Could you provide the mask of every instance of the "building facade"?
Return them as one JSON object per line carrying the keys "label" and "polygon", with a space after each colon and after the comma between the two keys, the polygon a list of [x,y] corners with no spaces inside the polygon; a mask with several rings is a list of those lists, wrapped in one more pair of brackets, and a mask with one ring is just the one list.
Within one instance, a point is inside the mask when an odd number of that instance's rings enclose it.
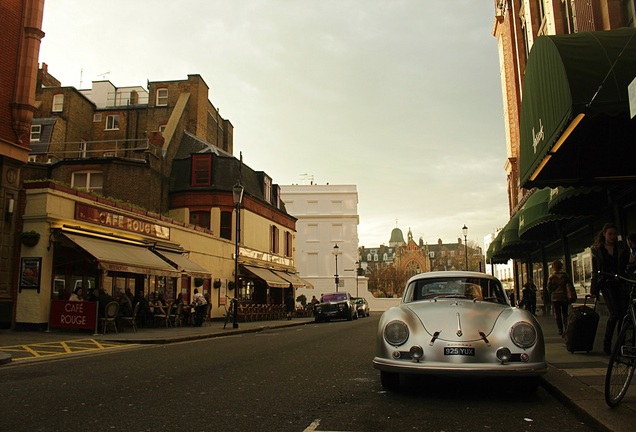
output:
{"label": "building facade", "polygon": [[321,294],[337,291],[346,291],[354,295],[367,289],[357,277],[358,260],[357,251],[359,239],[357,229],[359,218],[357,211],[358,197],[356,185],[318,185],[313,183],[308,185],[281,185],[281,196],[289,213],[297,219],[296,262],[300,276],[312,285],[313,289],[298,290],[309,299],[315,295],[318,299]]}
{"label": "building facade", "polygon": [[507,158],[505,162],[509,203],[509,221],[489,246],[487,256],[489,262],[494,265],[514,259],[513,283],[517,290],[531,276],[538,285],[544,285],[549,273],[548,262],[560,258],[583,290],[589,284],[589,247],[601,227],[609,221],[616,224],[623,239],[628,233],[636,231],[636,191],[632,185],[636,172],[631,162],[636,155],[631,144],[636,129],[630,116],[628,87],[636,75],[636,41],[634,27],[634,0],[560,1],[495,0],[493,33],[498,44],[506,137]]}
{"label": "building facade", "polygon": [[[146,89],[140,86],[116,87],[108,81],[94,82],[90,91],[61,86],[44,64],[38,74],[37,105],[30,131],[31,146],[23,173],[24,186],[16,205],[21,209],[19,231],[23,231],[17,263],[14,324],[44,326],[49,320],[52,301],[81,285],[85,292],[98,288],[112,295],[120,291],[140,292],[146,297],[159,292],[170,300],[180,294],[188,301],[195,288],[211,297],[213,318],[225,315],[229,297],[237,297],[242,305],[282,305],[286,296],[307,283],[296,275],[294,248],[296,219],[286,211],[278,185],[263,171],[255,171],[233,155],[233,128],[229,120],[222,118],[207,97],[209,88],[199,75],[191,75],[185,80],[147,83]],[[240,203],[235,202],[234,191],[238,185],[243,193]]]}
{"label": "building facade", "polygon": [[21,185],[22,168],[28,159],[30,130],[33,114],[36,109],[35,91],[37,79],[39,47],[44,34],[41,29],[43,16],[44,0],[5,0],[2,7],[2,25],[0,25],[0,38],[2,45],[0,52],[0,137],[0,212],[3,216],[0,220],[0,327],[7,327],[12,322],[15,303],[17,274],[15,264],[19,249],[17,232],[19,232],[18,197]]}

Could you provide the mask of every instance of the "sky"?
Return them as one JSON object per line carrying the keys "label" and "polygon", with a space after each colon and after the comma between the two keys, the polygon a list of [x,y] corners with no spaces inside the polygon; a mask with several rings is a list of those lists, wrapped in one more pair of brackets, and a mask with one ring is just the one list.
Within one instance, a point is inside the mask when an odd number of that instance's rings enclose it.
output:
{"label": "sky", "polygon": [[82,0],[45,0],[40,60],[63,85],[89,89],[92,81],[107,79],[117,87],[142,85],[149,81],[186,80],[188,74],[199,74],[210,88],[209,100],[234,127],[234,156],[242,152],[244,162],[253,169],[266,172],[276,184],[342,184],[358,186],[359,246],[373,247],[388,243],[395,226],[430,244],[442,239],[447,244],[463,237],[462,226],[468,226],[468,241],[483,247],[483,238],[508,221],[505,166],[506,152],[497,39],[493,36],[494,10],[493,0],[111,0],[106,3]]}

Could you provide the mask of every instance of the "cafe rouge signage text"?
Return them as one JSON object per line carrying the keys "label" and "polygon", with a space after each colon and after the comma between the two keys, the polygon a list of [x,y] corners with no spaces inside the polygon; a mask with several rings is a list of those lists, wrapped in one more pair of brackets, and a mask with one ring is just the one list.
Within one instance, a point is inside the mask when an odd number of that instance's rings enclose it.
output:
{"label": "cafe rouge signage text", "polygon": [[99,225],[103,227],[123,230],[135,233],[154,237],[162,239],[170,239],[170,229],[166,227],[146,221],[117,213],[108,211],[80,203],[75,203],[75,220],[84,221]]}

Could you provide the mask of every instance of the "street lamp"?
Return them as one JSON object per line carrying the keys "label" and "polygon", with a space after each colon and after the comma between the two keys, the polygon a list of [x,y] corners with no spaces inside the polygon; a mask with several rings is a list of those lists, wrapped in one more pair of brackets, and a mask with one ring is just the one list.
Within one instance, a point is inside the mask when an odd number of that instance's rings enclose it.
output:
{"label": "street lamp", "polygon": [[239,179],[232,189],[234,202],[236,213],[235,242],[235,253],[234,260],[235,258],[234,275],[234,299],[233,322],[233,328],[239,328],[238,319],[238,301],[239,279],[239,253],[240,231],[240,212],[244,189]]}
{"label": "street lamp", "polygon": [[339,248],[337,244],[333,247],[333,253],[335,256],[335,282],[336,292],[338,292],[339,286],[338,264],[338,262]]}
{"label": "street lamp", "polygon": [[464,224],[463,228],[462,226],[462,231],[464,236],[465,254],[465,270],[468,271],[468,256],[467,243],[467,239],[468,227]]}

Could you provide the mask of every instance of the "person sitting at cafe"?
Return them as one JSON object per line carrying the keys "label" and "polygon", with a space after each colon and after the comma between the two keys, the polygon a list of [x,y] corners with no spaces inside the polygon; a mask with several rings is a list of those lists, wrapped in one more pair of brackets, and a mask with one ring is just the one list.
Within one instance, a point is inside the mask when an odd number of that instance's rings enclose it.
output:
{"label": "person sitting at cafe", "polygon": [[77,287],[71,295],[69,299],[69,301],[82,301],[84,300],[83,295],[83,288],[81,287]]}
{"label": "person sitting at cafe", "polygon": [[203,294],[199,293],[198,289],[194,288],[194,294],[193,303],[192,305],[194,308],[193,325],[197,327],[202,326],[207,303],[207,301]]}
{"label": "person sitting at cafe", "polygon": [[150,322],[154,319],[151,311],[149,307],[149,303],[144,296],[143,290],[137,290],[133,303],[133,307],[138,303],[140,304],[139,309],[137,315],[137,324],[142,327],[146,326]]}
{"label": "person sitting at cafe", "polygon": [[115,300],[112,296],[108,294],[105,290],[96,288],[92,292],[89,300],[96,301],[98,302],[98,317],[105,317],[105,308],[107,304]]}
{"label": "person sitting at cafe", "polygon": [[117,300],[120,306],[119,311],[119,316],[123,316],[128,317],[132,316],[133,308],[132,303],[128,297],[122,289],[117,290]]}

